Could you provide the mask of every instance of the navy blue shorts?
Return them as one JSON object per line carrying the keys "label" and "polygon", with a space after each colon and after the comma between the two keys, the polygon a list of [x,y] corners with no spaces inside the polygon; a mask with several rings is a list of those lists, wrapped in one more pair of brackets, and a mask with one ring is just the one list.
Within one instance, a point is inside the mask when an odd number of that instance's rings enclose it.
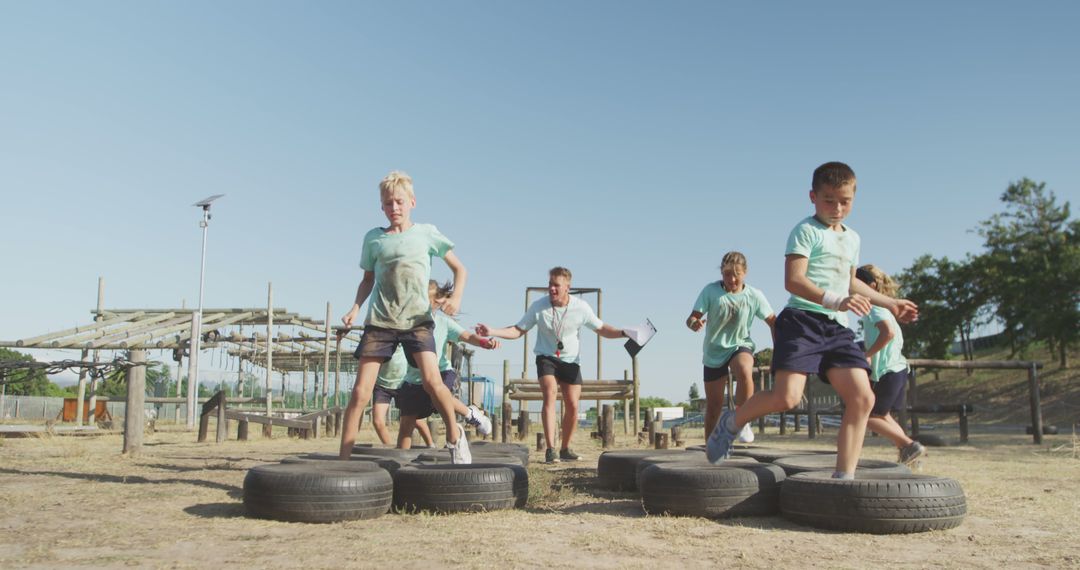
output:
{"label": "navy blue shorts", "polygon": [[[426,418],[437,412],[434,404],[422,384],[414,384],[407,382],[399,387],[395,401],[396,406],[402,416],[413,416],[420,420]],[[457,388],[458,376],[453,370],[441,371],[442,383],[453,393]]]}
{"label": "navy blue shorts", "polygon": [[754,356],[750,348],[739,346],[728,360],[721,367],[715,367],[703,366],[703,381],[707,383],[723,379],[729,375],[729,367],[732,360],[740,353],[746,353]]}
{"label": "navy blue shorts", "polygon": [[384,362],[390,360],[398,345],[402,345],[408,364],[414,367],[419,367],[413,355],[418,352],[430,352],[435,353],[435,343],[433,334],[434,322],[429,322],[411,329],[401,330],[365,325],[361,340],[354,353],[355,359],[366,358],[377,358]]}
{"label": "navy blue shorts", "polygon": [[547,376],[554,376],[559,383],[578,385],[582,384],[582,377],[580,371],[580,365],[576,363],[568,363],[551,356],[538,355],[536,358],[536,364],[538,377]]}
{"label": "navy blue shorts", "polygon": [[373,402],[376,404],[389,404],[392,400],[396,399],[398,390],[386,388],[376,384],[373,390]]}
{"label": "navy blue shorts", "polygon": [[904,404],[904,391],[908,378],[907,370],[885,373],[877,382],[872,383],[872,388],[876,399],[870,415],[883,417],[893,411],[899,411]]}
{"label": "navy blue shorts", "polygon": [[788,307],[784,309],[777,318],[774,325],[775,335],[775,345],[771,367],[773,371],[788,371],[806,374],[817,374],[822,381],[828,383],[826,372],[834,368],[861,368],[869,372],[870,368],[864,352],[859,347],[852,330],[821,314]]}

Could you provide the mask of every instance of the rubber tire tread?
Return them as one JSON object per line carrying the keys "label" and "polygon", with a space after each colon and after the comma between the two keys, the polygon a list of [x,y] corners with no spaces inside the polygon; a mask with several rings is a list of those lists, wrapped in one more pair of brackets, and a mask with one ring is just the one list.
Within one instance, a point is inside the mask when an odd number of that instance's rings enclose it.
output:
{"label": "rubber tire tread", "polygon": [[529,464],[530,452],[527,446],[513,443],[495,442],[481,440],[469,443],[474,455],[478,453],[484,454],[488,453],[500,455],[513,455],[521,458],[522,464],[526,466]]}
{"label": "rubber tire tread", "polygon": [[375,518],[389,511],[393,496],[393,482],[390,473],[373,463],[358,462],[344,466],[312,461],[299,463],[259,465],[249,470],[243,482],[243,502],[247,516],[293,522],[309,522],[322,523]]}
{"label": "rubber tire tread", "polygon": [[[645,469],[653,465],[659,464],[676,463],[684,463],[694,465],[704,465],[709,463],[704,453],[690,452],[683,456],[673,454],[645,457],[638,461],[636,468],[636,474],[635,478],[637,489],[641,490],[641,475]],[[730,466],[734,464],[760,464],[752,458],[740,458],[732,457],[718,464],[724,466]]]}
{"label": "rubber tire tread", "polygon": [[340,460],[338,454],[326,453],[307,453],[301,455],[286,457],[281,460],[281,464],[300,463],[315,463],[328,464],[340,466],[347,466],[357,463],[373,463],[385,470],[392,473],[404,465],[409,463],[388,457],[370,456],[353,454],[348,461]]}
{"label": "rubber tire tread", "polygon": [[781,488],[786,477],[782,469],[774,465],[758,463],[732,464],[728,466],[706,464],[698,465],[677,462],[656,464],[643,471],[641,482],[642,505],[647,513],[718,518],[745,516],[769,516],[779,513],[779,500]]}
{"label": "rubber tire tread", "polygon": [[763,463],[772,463],[781,458],[803,455],[813,455],[835,453],[834,451],[820,450],[805,450],[787,449],[763,447],[755,447],[741,448],[735,447],[732,451],[732,457],[749,457]]}
{"label": "rubber tire tread", "polygon": [[831,480],[831,473],[809,472],[796,475],[787,479],[781,490],[781,510],[785,518],[797,523],[825,529],[876,534],[898,534],[950,529],[960,525],[966,512],[966,497],[959,483],[954,479],[920,474],[880,474],[872,471],[864,475],[857,474],[855,480]]}
{"label": "rubber tire tread", "polygon": [[[818,472],[827,471],[830,475],[834,471],[837,458],[837,454],[818,454],[814,455],[800,455],[776,459],[773,464],[783,468],[788,477],[805,472]],[[906,466],[898,463],[887,461],[861,458],[858,462],[856,468],[856,473],[869,472],[881,474],[885,473],[894,474],[911,474],[911,470]]]}
{"label": "rubber tire tread", "polygon": [[467,465],[430,464],[415,464],[403,467],[394,474],[394,507],[406,512],[427,511],[442,513],[488,511],[525,507],[528,497],[528,473],[524,467],[519,465],[474,463]]}
{"label": "rubber tire tread", "polygon": [[646,457],[675,454],[698,453],[679,450],[670,450],[640,449],[638,450],[626,450],[610,451],[602,453],[598,460],[597,472],[599,485],[603,488],[614,491],[637,491],[637,462]]}
{"label": "rubber tire tread", "polygon": [[[482,453],[472,453],[473,463],[498,464],[507,464],[525,466],[519,456],[500,453]],[[418,456],[414,463],[422,463],[449,464],[451,460],[449,453],[426,453]]]}

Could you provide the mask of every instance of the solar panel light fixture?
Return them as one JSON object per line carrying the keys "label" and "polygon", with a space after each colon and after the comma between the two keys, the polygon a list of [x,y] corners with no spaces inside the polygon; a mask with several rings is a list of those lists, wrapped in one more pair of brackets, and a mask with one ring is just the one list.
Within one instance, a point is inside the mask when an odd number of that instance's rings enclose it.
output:
{"label": "solar panel light fixture", "polygon": [[[201,207],[204,211],[206,220],[209,220],[211,216],[209,212],[211,206],[214,201],[225,196],[224,194],[216,194],[202,200],[192,205],[195,207]],[[200,227],[206,227],[202,224],[206,223],[205,221],[200,224]]]}

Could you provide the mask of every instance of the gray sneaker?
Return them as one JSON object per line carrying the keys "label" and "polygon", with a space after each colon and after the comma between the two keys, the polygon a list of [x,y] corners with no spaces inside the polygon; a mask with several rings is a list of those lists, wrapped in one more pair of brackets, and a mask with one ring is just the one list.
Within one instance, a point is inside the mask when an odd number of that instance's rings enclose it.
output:
{"label": "gray sneaker", "polygon": [[445,446],[450,452],[451,464],[472,464],[472,457],[468,441],[466,437],[464,427],[459,424],[454,424],[458,432],[458,441],[454,444],[447,442]]}
{"label": "gray sneaker", "polygon": [[554,448],[547,448],[545,455],[545,463],[550,464],[557,463],[561,461],[558,457]]}
{"label": "gray sneaker", "polygon": [[559,455],[559,459],[565,461],[576,461],[580,459],[580,456],[576,454],[567,448],[560,450]]}
{"label": "gray sneaker", "polygon": [[898,462],[899,462],[910,467],[918,460],[926,456],[927,452],[926,448],[918,441],[913,441],[912,443],[904,447],[899,450]]}
{"label": "gray sneaker", "polygon": [[724,410],[714,429],[707,439],[706,453],[708,461],[714,464],[717,464],[730,457],[732,445],[736,438],[738,432],[729,431],[728,424],[734,422],[734,418],[735,410]]}

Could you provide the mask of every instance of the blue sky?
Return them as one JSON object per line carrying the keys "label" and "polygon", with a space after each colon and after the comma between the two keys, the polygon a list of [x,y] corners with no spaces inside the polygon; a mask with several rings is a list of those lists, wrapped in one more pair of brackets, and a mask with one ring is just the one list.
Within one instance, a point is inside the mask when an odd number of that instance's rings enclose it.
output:
{"label": "blue sky", "polygon": [[[749,283],[763,290],[777,311],[783,306],[782,255],[787,233],[811,209],[806,193],[814,166],[841,159],[856,168],[860,188],[849,224],[863,235],[863,260],[897,272],[923,253],[961,257],[982,245],[971,229],[1001,208],[997,198],[1010,182],[1025,176],[1042,181],[1074,206],[1079,195],[1080,41],[1074,32],[1080,9],[1071,2],[825,3],[485,2],[0,2],[0,178],[5,275],[0,284],[0,339],[12,340],[88,322],[101,275],[109,307],[167,307],[197,300],[200,239],[195,201],[212,194],[228,194],[215,206],[208,248],[206,306],[262,306],[271,280],[277,305],[321,319],[329,300],[336,321],[349,306],[359,278],[359,242],[367,229],[384,223],[375,186],[388,170],[404,169],[414,177],[419,202],[413,220],[434,223],[453,240],[470,273],[461,322],[507,325],[521,316],[525,286],[545,284],[547,267],[564,264],[575,272],[574,285],[604,288],[603,317],[619,327],[651,318],[661,332],[640,358],[644,394],[681,400],[700,375],[700,338],[682,325],[700,288],[720,276],[716,267],[725,251],[740,250],[750,259]],[[519,343],[477,357],[477,372],[499,376],[503,357],[521,369]],[[618,377],[630,364],[616,342],[605,344],[605,377]],[[754,331],[760,346],[770,345],[764,325]],[[583,369],[593,371],[596,357],[586,352]],[[450,274],[436,262],[436,278]],[[35,352],[42,359],[70,355]]]}

